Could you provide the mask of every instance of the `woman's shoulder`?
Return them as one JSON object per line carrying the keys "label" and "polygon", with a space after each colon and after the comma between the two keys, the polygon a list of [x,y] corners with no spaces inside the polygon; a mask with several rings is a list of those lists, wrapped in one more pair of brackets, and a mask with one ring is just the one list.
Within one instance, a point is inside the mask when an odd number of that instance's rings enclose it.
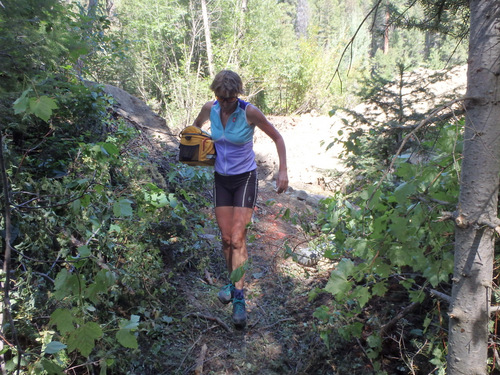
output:
{"label": "woman's shoulder", "polygon": [[248,103],[246,109],[247,117],[250,119],[257,119],[261,120],[264,116],[265,117],[264,115],[259,108],[254,105],[250,103]]}
{"label": "woman's shoulder", "polygon": [[207,102],[203,105],[204,110],[205,109],[211,109],[216,103],[215,99]]}

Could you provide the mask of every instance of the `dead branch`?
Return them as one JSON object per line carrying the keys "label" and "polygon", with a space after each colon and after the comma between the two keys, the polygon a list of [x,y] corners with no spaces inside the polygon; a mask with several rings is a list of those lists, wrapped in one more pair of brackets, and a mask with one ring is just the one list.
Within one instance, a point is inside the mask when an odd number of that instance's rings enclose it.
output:
{"label": "dead branch", "polygon": [[191,313],[187,315],[186,314],[185,318],[190,317],[202,318],[208,320],[214,321],[216,322],[223,328],[228,332],[231,332],[231,330],[228,325],[223,322],[220,318],[214,317],[209,315],[205,315],[200,313]]}
{"label": "dead branch", "polygon": [[[23,352],[19,340],[15,323],[11,314],[10,292],[11,276],[11,260],[13,247],[11,245],[12,237],[11,214],[10,190],[3,151],[4,143],[2,134],[0,132],[0,174],[2,181],[1,187],[3,192],[4,214],[4,222],[5,236],[4,238],[5,248],[3,264],[3,271],[6,278],[3,284],[0,283],[4,294],[2,303],[0,304],[2,311],[0,314],[0,325],[3,326],[7,321],[11,326],[12,336],[18,351],[17,369],[15,373],[20,374],[21,362]],[[2,361],[1,370],[3,374],[6,374],[5,359],[3,353],[3,341],[0,341],[0,349],[2,349],[2,353],[0,357]]]}
{"label": "dead branch", "polygon": [[440,292],[433,289],[431,289],[430,292],[431,296],[435,296],[438,297],[449,304],[451,303],[451,296],[448,295]]}
{"label": "dead branch", "polygon": [[489,311],[491,312],[489,313],[496,312],[500,311],[500,306],[498,305],[494,305],[496,306],[490,306]]}
{"label": "dead branch", "polygon": [[204,271],[204,275],[206,282],[210,285],[214,285],[214,283],[210,273],[206,268]]}
{"label": "dead branch", "polygon": [[380,332],[380,336],[384,336],[384,334],[388,331],[400,320],[411,312],[415,310],[420,304],[419,302],[413,302],[401,311],[392,319],[387,323],[381,327]]}
{"label": "dead branch", "polygon": [[205,360],[206,355],[208,348],[206,344],[203,344],[200,354],[197,359],[196,362],[196,366],[194,372],[195,375],[202,375],[203,371],[203,367]]}
{"label": "dead branch", "polygon": [[[437,116],[431,117],[426,120],[426,124],[431,124],[448,120],[452,118],[463,115],[467,111],[463,110],[457,110]],[[389,128],[381,131],[388,133],[391,133],[397,131],[412,131],[416,129],[419,125],[419,123],[412,125],[405,125],[393,126]],[[436,112],[431,112],[434,113]]]}
{"label": "dead branch", "polygon": [[[372,13],[377,11],[382,1],[378,0],[377,2],[368,13],[359,25],[357,29],[347,44],[342,53],[340,57],[339,62],[335,70],[333,75],[327,85],[327,88],[329,88],[334,78],[338,75],[340,81],[341,87],[342,92],[342,80],[340,77],[340,66],[343,59],[348,49],[353,47],[354,41],[365,22],[367,21]],[[349,63],[349,71],[351,64]]]}

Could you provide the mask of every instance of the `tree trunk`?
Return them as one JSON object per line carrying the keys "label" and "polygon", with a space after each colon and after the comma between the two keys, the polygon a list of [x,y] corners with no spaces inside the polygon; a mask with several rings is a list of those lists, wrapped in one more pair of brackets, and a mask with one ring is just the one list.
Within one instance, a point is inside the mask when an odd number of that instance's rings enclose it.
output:
{"label": "tree trunk", "polygon": [[87,15],[90,17],[95,17],[97,12],[98,0],[89,0],[88,2],[88,6]]}
{"label": "tree trunk", "polygon": [[[0,174],[2,182],[1,185],[1,190],[3,193],[4,214],[5,236],[4,240],[5,248],[3,263],[3,271],[6,278],[4,282],[0,284],[3,291],[3,297],[0,303],[0,327],[3,332],[5,332],[5,324],[11,324],[9,331],[15,334],[15,328],[10,313],[10,278],[11,248],[11,229],[10,200],[9,195],[10,193],[3,151],[4,144],[2,135],[0,133]],[[5,358],[2,353],[0,357],[0,366],[3,375],[7,374],[7,370],[5,364]],[[21,349],[18,347],[19,364],[21,357]],[[2,338],[0,347],[3,353],[4,343]],[[17,373],[19,373],[19,365],[18,369]]]}
{"label": "tree trunk", "polygon": [[500,96],[498,79],[500,74],[500,23],[500,2],[492,0],[470,0],[470,29],[468,79],[466,101],[466,120],[460,195],[455,240],[455,261],[451,304],[449,313],[448,374],[478,375],[487,373],[488,328],[493,267],[494,237],[493,227],[498,225],[497,211],[500,164]]}
{"label": "tree trunk", "polygon": [[211,40],[210,27],[207,8],[206,4],[206,0],[201,0],[202,12],[204,27],[205,36],[207,57],[208,63],[209,73],[212,78],[215,74],[213,63],[213,56]]}
{"label": "tree trunk", "polygon": [[390,14],[388,8],[388,6],[386,6],[384,28],[384,45],[383,50],[384,54],[388,54],[389,50],[389,26]]}
{"label": "tree trunk", "polygon": [[296,11],[296,32],[299,37],[307,37],[307,32],[309,20],[309,6],[307,0],[299,0],[297,4]]}

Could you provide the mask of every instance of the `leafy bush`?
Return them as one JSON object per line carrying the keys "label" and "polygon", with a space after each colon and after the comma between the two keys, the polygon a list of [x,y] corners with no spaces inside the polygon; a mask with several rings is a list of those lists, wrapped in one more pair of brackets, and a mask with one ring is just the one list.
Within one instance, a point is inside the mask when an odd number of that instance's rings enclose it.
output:
{"label": "leafy bush", "polygon": [[[206,219],[203,209],[209,202],[201,193],[211,181],[211,174],[207,170],[169,164],[167,154],[162,168],[152,162],[147,150],[130,146],[136,142],[136,131],[128,125],[111,117],[108,108],[113,102],[100,92],[75,83],[53,80],[52,96],[37,106],[31,106],[30,101],[40,101],[29,90],[22,94],[15,107],[20,116],[16,121],[26,127],[22,145],[30,150],[23,155],[11,136],[6,138],[10,182],[15,256],[12,277],[16,282],[11,291],[11,313],[17,325],[6,334],[15,335],[24,343],[21,367],[33,373],[61,373],[65,369],[81,367],[97,367],[104,371],[108,368],[119,373],[131,363],[114,360],[122,356],[121,351],[139,349],[141,334],[148,335],[155,324],[165,325],[172,321],[170,306],[160,301],[175,299],[176,291],[169,283],[168,269],[174,266],[166,260],[204,256],[194,252],[206,246],[198,237]],[[13,371],[18,364],[18,352],[15,346],[3,353],[8,360],[8,368]],[[26,317],[30,317],[36,324],[26,324]],[[49,118],[40,118],[48,112]],[[45,136],[46,131],[55,135]]]}
{"label": "leafy bush", "polygon": [[[311,299],[323,291],[333,296],[334,304],[321,306],[315,313],[320,333],[326,342],[333,345],[340,340],[363,339],[369,358],[375,359],[383,352],[387,330],[385,325],[395,313],[389,302],[396,292],[401,303],[420,305],[424,313],[402,327],[412,339],[407,345],[423,349],[419,352],[430,359],[434,358],[433,351],[440,342],[435,340],[445,328],[438,303],[428,297],[434,289],[450,290],[449,279],[453,271],[453,223],[441,219],[443,212],[451,210],[456,206],[458,194],[458,182],[461,141],[457,135],[461,133],[463,122],[455,124],[447,124],[435,130],[435,138],[424,141],[419,147],[399,156],[390,174],[376,183],[370,181],[349,195],[338,194],[323,201],[323,213],[319,220],[322,230],[335,252],[328,252],[324,255],[340,260],[324,289],[311,291]],[[412,153],[425,155],[424,161],[413,165]]]}

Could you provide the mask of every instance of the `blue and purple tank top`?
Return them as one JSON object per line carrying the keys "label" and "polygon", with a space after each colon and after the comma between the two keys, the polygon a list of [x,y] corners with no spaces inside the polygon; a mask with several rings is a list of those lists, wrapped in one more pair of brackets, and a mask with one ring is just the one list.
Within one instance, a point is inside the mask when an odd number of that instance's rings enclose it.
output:
{"label": "blue and purple tank top", "polygon": [[215,171],[220,174],[225,175],[235,175],[251,171],[257,168],[255,160],[255,154],[253,150],[253,139],[255,126],[248,123],[246,115],[246,110],[249,103],[238,98],[238,105],[236,109],[229,118],[224,129],[221,120],[220,113],[221,109],[219,104],[216,100],[210,111],[211,131],[211,136],[214,141],[217,154],[215,165]]}

